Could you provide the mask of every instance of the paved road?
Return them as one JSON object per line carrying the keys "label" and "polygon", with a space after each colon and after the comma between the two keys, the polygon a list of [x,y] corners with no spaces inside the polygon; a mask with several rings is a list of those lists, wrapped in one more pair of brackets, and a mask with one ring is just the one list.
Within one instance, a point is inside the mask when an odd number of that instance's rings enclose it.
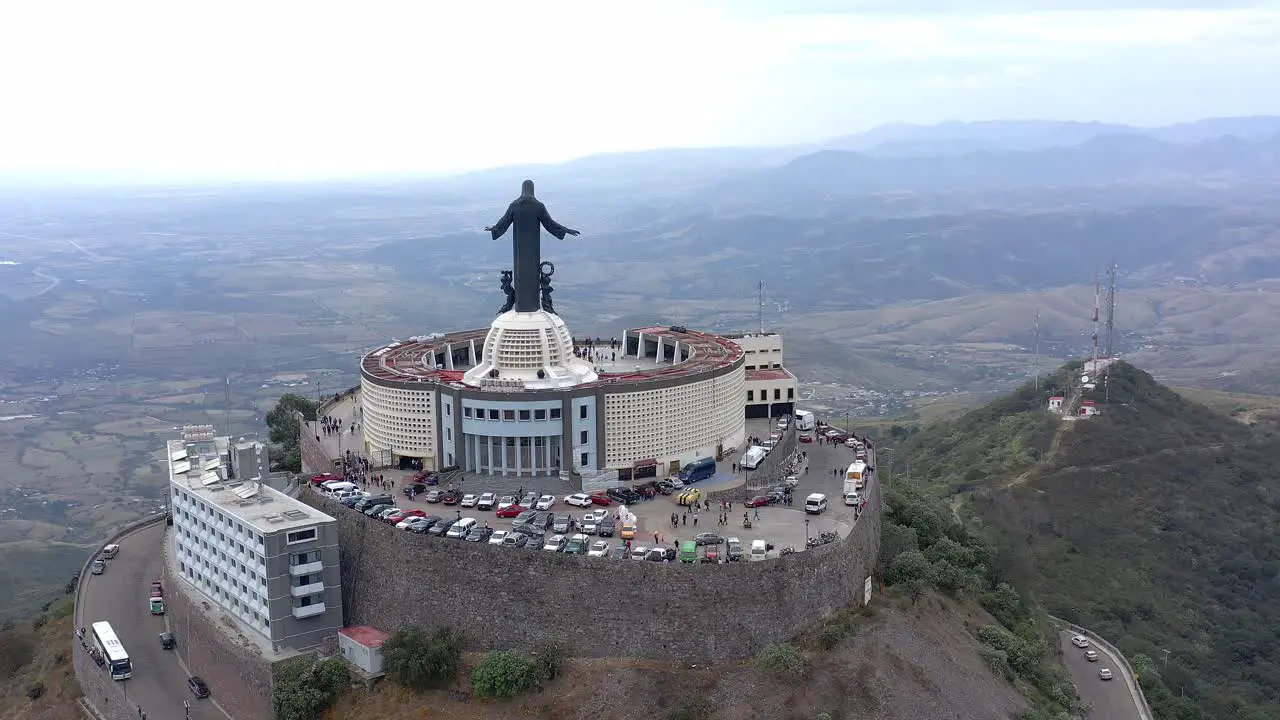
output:
{"label": "paved road", "polygon": [[151,580],[162,576],[162,546],[165,525],[157,524],[119,540],[120,552],[102,575],[90,576],[81,591],[81,624],[87,628],[94,622],[104,620],[110,622],[129,654],[133,664],[132,678],[122,683],[130,706],[141,706],[150,720],[184,719],[183,701],[189,701],[191,706],[190,718],[194,720],[228,720],[209,700],[196,700],[187,687],[187,675],[173,652],[161,649],[158,636],[165,628],[164,617],[150,615],[147,599]]}
{"label": "paved road", "polygon": [[[1081,699],[1092,707],[1085,717],[1089,720],[1137,720],[1141,717],[1135,699],[1129,691],[1119,669],[1121,665],[1119,661],[1103,649],[1094,645],[1090,646],[1101,656],[1097,662],[1087,662],[1083,650],[1074,646],[1070,640],[1074,633],[1064,631],[1060,633],[1060,643],[1063,654],[1063,663],[1072,677]],[[1110,668],[1114,675],[1114,680],[1104,681],[1098,677],[1099,668]]]}

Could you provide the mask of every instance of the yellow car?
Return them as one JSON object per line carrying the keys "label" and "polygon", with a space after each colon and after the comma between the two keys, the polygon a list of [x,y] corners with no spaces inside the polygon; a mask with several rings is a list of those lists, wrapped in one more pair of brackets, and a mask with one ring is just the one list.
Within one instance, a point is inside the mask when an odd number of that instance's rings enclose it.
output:
{"label": "yellow car", "polygon": [[620,538],[624,540],[629,540],[634,539],[637,529],[636,525],[633,523],[623,523],[620,534]]}
{"label": "yellow car", "polygon": [[695,504],[701,499],[702,495],[701,491],[697,489],[690,489],[681,492],[677,499],[679,505],[685,506]]}

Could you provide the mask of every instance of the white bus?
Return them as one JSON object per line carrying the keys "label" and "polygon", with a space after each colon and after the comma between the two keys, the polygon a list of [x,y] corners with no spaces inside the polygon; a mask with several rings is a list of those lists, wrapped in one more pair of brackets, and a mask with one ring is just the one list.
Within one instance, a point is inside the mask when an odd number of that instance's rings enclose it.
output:
{"label": "white bus", "polygon": [[92,624],[92,633],[95,646],[104,659],[113,680],[124,680],[131,677],[131,661],[125,649],[108,622],[100,621]]}

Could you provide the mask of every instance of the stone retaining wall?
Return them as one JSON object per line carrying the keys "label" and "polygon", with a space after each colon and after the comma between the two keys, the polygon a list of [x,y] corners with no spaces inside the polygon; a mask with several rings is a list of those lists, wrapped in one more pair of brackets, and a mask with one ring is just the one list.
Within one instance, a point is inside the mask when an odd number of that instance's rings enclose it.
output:
{"label": "stone retaining wall", "polygon": [[688,565],[599,559],[460,542],[405,532],[372,520],[308,490],[299,499],[338,518],[346,624],[371,625],[390,632],[410,623],[430,628],[449,626],[464,630],[473,649],[536,649],[555,639],[580,656],[649,658],[678,661],[711,661],[748,657],[770,643],[785,641],[844,607],[860,603],[865,579],[873,572],[879,548],[881,504],[879,482],[871,484],[868,510],[847,537],[835,543],[778,559],[717,565]]}

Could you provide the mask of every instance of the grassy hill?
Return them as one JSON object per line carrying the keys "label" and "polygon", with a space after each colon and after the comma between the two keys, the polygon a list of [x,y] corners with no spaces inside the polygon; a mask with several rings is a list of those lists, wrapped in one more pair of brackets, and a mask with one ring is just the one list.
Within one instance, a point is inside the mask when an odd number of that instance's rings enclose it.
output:
{"label": "grassy hill", "polygon": [[1108,393],[1101,388],[1089,395],[1104,409],[1100,417],[1070,422],[1043,410],[1050,389],[1067,386],[1079,363],[1065,367],[1037,388],[1028,385],[984,407],[917,432],[896,449],[898,468],[909,461],[912,481],[946,497],[973,528],[991,535],[1001,549],[997,561],[1002,571],[1052,613],[1090,627],[1116,642],[1135,664],[1158,718],[1181,720],[1249,720],[1280,717],[1280,494],[1273,469],[1280,463],[1280,438],[1271,422],[1259,422],[1247,411],[1230,418],[1159,384],[1147,374],[1123,362],[1111,370]]}

